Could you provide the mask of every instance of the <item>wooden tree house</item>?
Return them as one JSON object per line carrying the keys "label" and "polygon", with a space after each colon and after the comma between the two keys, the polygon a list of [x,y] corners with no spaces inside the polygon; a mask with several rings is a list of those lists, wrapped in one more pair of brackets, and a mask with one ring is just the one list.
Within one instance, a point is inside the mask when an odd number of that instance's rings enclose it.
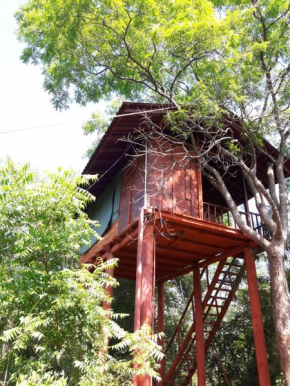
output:
{"label": "wooden tree house", "polygon": [[[119,259],[118,267],[114,271],[114,277],[136,280],[134,327],[136,331],[145,321],[154,328],[154,290],[158,286],[158,320],[154,330],[164,331],[164,283],[178,276],[192,272],[194,289],[169,344],[164,349],[166,355],[174,358],[171,363],[162,362],[160,372],[162,379],[161,385],[189,385],[193,375],[197,372],[199,386],[206,384],[205,363],[205,353],[209,348],[245,272],[247,275],[260,386],[270,386],[270,380],[255,266],[254,251],[258,246],[238,229],[221,195],[203,178],[198,160],[184,156],[184,147],[170,140],[170,131],[160,139],[154,135],[144,136],[150,129],[144,117],[144,111],[150,111],[150,121],[157,127],[161,127],[167,106],[149,104],[123,103],[119,111],[84,170],[84,174],[98,174],[100,179],[89,188],[90,192],[97,197],[97,202],[88,209],[89,215],[102,223],[99,232],[104,238],[97,242],[93,240],[90,248],[82,252],[81,263],[94,263],[97,258],[108,259],[113,256]],[[259,215],[249,211],[248,200],[251,195],[239,171],[235,169],[235,173],[225,174],[225,181],[237,204],[244,205],[243,215],[249,224],[260,232],[264,231]],[[262,153],[259,157],[259,178],[266,182],[266,157]],[[151,385],[152,379],[146,377],[134,380],[135,386]],[[209,276],[208,267],[214,264],[214,274]],[[201,289],[201,278],[205,278],[206,290]],[[268,143],[269,150],[274,151]]]}

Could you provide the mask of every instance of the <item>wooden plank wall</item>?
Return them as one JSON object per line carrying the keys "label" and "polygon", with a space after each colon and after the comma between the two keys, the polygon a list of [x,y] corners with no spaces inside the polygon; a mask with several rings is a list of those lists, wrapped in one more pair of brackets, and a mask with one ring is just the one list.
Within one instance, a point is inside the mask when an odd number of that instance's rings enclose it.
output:
{"label": "wooden plank wall", "polygon": [[157,149],[150,152],[148,158],[148,204],[173,213],[184,214],[196,217],[200,217],[202,206],[202,193],[200,173],[200,168],[197,161],[193,159],[188,159],[185,154],[183,147],[172,144],[168,142],[159,143],[151,141],[151,149]]}
{"label": "wooden plank wall", "polygon": [[136,157],[135,161],[130,163],[130,165],[125,168],[122,177],[121,189],[120,206],[119,229],[119,234],[121,234],[134,222],[139,218],[139,212],[140,208],[144,205],[144,187],[145,171],[144,167],[145,163],[145,156],[141,156],[137,158]]}
{"label": "wooden plank wall", "polygon": [[144,205],[145,185],[146,180],[147,205],[156,207],[174,213],[187,215],[200,218],[202,214],[202,198],[201,175],[200,168],[196,160],[185,157],[184,147],[175,145],[164,141],[161,144],[152,138],[149,148],[147,159],[147,177],[145,174],[145,155],[140,156],[125,169],[122,176],[119,225],[119,234],[123,233],[139,216],[139,210]]}

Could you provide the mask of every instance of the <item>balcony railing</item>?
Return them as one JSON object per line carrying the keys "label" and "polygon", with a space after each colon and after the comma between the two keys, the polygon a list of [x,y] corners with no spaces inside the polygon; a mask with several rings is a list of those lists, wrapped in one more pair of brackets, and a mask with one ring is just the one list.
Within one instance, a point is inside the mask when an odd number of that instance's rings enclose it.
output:
{"label": "balcony railing", "polygon": [[[239,229],[239,228],[234,218],[229,209],[229,208],[203,202],[203,219],[211,222]],[[265,227],[262,222],[260,215],[256,213],[251,212],[247,213],[242,211],[238,211],[248,225],[254,230],[263,236],[267,236],[267,231]]]}

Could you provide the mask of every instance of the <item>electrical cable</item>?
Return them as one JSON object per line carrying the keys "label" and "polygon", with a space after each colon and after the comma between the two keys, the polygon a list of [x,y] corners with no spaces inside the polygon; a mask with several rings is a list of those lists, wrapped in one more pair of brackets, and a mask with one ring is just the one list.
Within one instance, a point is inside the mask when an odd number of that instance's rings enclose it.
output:
{"label": "electrical cable", "polygon": [[122,158],[132,145],[133,144],[129,144],[125,150],[121,155],[107,170],[99,177],[97,181],[96,181],[91,185],[86,189],[89,190],[97,183],[112,169]]}
{"label": "electrical cable", "polygon": [[[20,129],[8,130],[0,132],[0,135],[7,134],[11,134],[11,133],[28,131],[42,129],[60,126],[78,123],[86,123],[84,122],[95,120],[94,118],[92,119],[85,120],[79,121],[67,122],[54,124],[24,128]],[[124,114],[116,115],[107,115],[106,117],[109,119],[114,118],[118,118],[137,115],[155,112],[157,111],[161,111],[173,109],[177,108],[173,106],[171,107],[165,107],[157,109],[150,110],[146,110],[142,111],[140,110],[137,112]]]}

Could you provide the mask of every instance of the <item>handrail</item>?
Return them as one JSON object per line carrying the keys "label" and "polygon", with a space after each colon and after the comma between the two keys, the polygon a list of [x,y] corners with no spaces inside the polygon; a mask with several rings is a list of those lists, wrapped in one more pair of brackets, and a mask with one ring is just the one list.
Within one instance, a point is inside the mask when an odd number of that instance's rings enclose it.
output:
{"label": "handrail", "polygon": [[[205,202],[203,202],[203,219],[211,222],[239,229],[239,228],[229,208]],[[267,233],[263,223],[259,214],[254,212],[250,212],[238,211],[245,219],[247,223],[252,229],[257,231],[260,235],[266,235]]]}
{"label": "handrail", "polygon": [[[185,317],[187,313],[188,309],[191,303],[193,306],[194,298],[194,290],[193,290],[189,298],[185,308],[180,318],[176,328],[170,340],[167,345],[166,349],[164,351],[165,355],[166,354],[172,345],[175,339],[177,334],[180,332],[180,328]],[[206,271],[207,271],[207,267],[204,267],[201,273],[201,279]]]}
{"label": "handrail", "polygon": [[193,296],[194,294],[193,291],[189,298],[186,306],[179,321],[175,330],[169,342],[168,343],[166,348],[164,352],[166,354],[171,346],[179,330],[185,316],[189,307],[189,306],[193,300]]}
{"label": "handrail", "polygon": [[204,205],[215,206],[215,207],[225,209],[227,211],[229,211],[229,209],[230,208],[219,205],[214,204],[205,202],[203,202]]}

